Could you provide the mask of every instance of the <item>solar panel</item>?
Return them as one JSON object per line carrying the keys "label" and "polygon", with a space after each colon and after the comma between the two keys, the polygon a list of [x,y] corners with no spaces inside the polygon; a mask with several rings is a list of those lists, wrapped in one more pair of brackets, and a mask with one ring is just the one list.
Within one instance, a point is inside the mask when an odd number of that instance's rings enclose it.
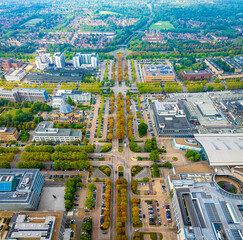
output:
{"label": "solar panel", "polygon": [[220,204],[221,202],[221,206],[224,213],[229,224],[230,223],[234,223],[234,222],[229,211],[225,201],[221,201]]}
{"label": "solar panel", "polygon": [[217,221],[217,223],[221,222],[217,211],[215,205],[212,203],[205,203],[205,206],[206,208],[211,222],[216,223]]}
{"label": "solar panel", "polygon": [[242,238],[239,232],[241,230],[231,230],[235,240],[242,240]]}

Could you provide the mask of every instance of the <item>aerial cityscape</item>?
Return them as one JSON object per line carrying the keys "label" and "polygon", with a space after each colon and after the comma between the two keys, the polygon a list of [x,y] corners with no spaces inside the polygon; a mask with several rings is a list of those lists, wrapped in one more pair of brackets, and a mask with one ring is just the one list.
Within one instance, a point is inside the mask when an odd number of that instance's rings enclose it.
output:
{"label": "aerial cityscape", "polygon": [[0,240],[207,240],[243,240],[243,0],[132,0],[107,1],[101,0],[0,0]]}

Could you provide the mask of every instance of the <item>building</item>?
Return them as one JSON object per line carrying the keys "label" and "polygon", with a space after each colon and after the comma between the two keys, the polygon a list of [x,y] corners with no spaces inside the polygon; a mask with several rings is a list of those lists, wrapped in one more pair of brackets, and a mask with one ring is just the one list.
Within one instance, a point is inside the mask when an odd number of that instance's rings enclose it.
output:
{"label": "building", "polygon": [[11,221],[12,225],[10,231],[9,231],[7,239],[27,239],[31,238],[45,240],[51,240],[56,218],[53,216],[48,216],[43,219],[39,219],[39,222],[37,219],[29,217],[30,216],[19,214],[20,213],[15,213],[12,218]]}
{"label": "building", "polygon": [[145,34],[146,35],[142,37],[142,41],[145,41],[155,43],[159,42],[160,43],[166,43],[166,42],[163,36],[159,30],[149,30],[147,31],[146,29]]}
{"label": "building", "polygon": [[211,166],[242,166],[243,164],[242,158],[243,154],[243,134],[236,134],[238,133],[233,134],[227,133],[229,134],[196,134],[194,135],[196,139],[200,144],[203,148],[203,150],[206,154],[209,162]]}
{"label": "building", "polygon": [[6,127],[0,127],[0,141],[6,142],[17,141],[19,136],[19,134],[16,128]]}
{"label": "building", "polygon": [[43,70],[49,67],[50,64],[53,64],[53,60],[51,55],[49,54],[51,53],[47,53],[45,54],[41,55],[43,56],[37,56],[35,59],[35,61],[37,69],[42,70]]}
{"label": "building", "polygon": [[185,138],[189,138],[193,137],[193,134],[197,132],[196,128],[189,122],[188,121],[184,112],[179,103],[175,102],[156,102],[151,105],[154,122],[156,128],[157,134],[160,137],[166,137]]}
{"label": "building", "polygon": [[73,57],[73,66],[76,68],[83,68],[88,67],[97,68],[99,63],[99,57],[97,53],[75,53]]}
{"label": "building", "polygon": [[3,227],[1,233],[2,239],[6,240],[9,239],[31,239],[50,240],[48,239],[55,240],[63,240],[63,234],[65,229],[65,225],[67,217],[65,213],[61,212],[50,212],[28,211],[2,211],[0,214],[0,219],[6,219],[5,223],[3,223]]}
{"label": "building", "polygon": [[232,73],[227,73],[219,74],[218,76],[220,80],[234,79],[243,78],[243,72],[236,72]]}
{"label": "building", "polygon": [[222,58],[222,60],[226,62],[230,67],[235,69],[235,72],[242,72],[242,68],[238,63],[233,60],[226,57]]}
{"label": "building", "polygon": [[33,169],[0,169],[0,211],[13,210],[36,210],[38,206],[40,199],[41,192],[44,182],[44,178],[39,170]]}
{"label": "building", "polygon": [[191,179],[194,175],[198,180],[201,175],[201,181],[197,182],[193,180],[188,180],[185,174],[184,175],[185,180],[173,180],[168,177],[169,185],[169,190],[173,193],[172,202],[172,207],[178,232],[177,237],[178,240],[185,240],[208,239],[212,240],[233,239],[242,239],[243,219],[243,207],[242,202],[243,196],[229,193],[220,188],[212,179],[210,176],[206,178],[202,177],[206,174],[200,174],[189,174]]}
{"label": "building", "polygon": [[34,133],[34,137],[33,140],[34,142],[39,141],[52,141],[57,142],[55,141],[64,142],[77,141],[81,141],[82,135],[81,136],[81,131],[78,130],[64,129],[53,128],[53,123],[49,121],[45,121],[40,123],[39,123]]}
{"label": "building", "polygon": [[4,90],[0,90],[0,98],[13,102],[46,102],[48,99],[48,95],[45,89],[37,89],[25,88],[21,88],[19,89],[14,89],[10,91]]}
{"label": "building", "polygon": [[240,57],[234,57],[234,61],[238,63],[239,65],[243,66],[243,56],[238,56]]}
{"label": "building", "polygon": [[241,100],[224,100],[220,101],[221,106],[224,108],[233,120],[236,125],[243,126],[243,95]]}
{"label": "building", "polygon": [[91,98],[91,93],[87,92],[78,91],[70,90],[58,90],[54,96],[52,104],[53,109],[54,108],[59,108],[63,101],[68,101],[66,100],[70,97],[74,102],[79,103],[86,103],[90,102]]}
{"label": "building", "polygon": [[197,139],[191,138],[174,138],[172,142],[174,148],[182,150],[193,150],[199,152],[201,152],[202,149],[200,145],[196,140]]}
{"label": "building", "polygon": [[5,73],[5,77],[6,81],[20,81],[26,76],[26,72],[23,70],[15,70],[11,71],[6,74]]}
{"label": "building", "polygon": [[202,80],[207,79],[212,77],[214,75],[210,72],[205,70],[200,70],[202,71],[181,71],[180,76],[181,74],[181,77],[185,80]]}
{"label": "building", "polygon": [[75,111],[70,105],[64,102],[63,102],[60,107],[59,110],[54,110],[52,113],[53,122],[56,123],[65,123],[70,124],[75,123],[79,123],[82,117],[82,112],[78,110]]}
{"label": "building", "polygon": [[29,72],[26,77],[28,82],[29,83],[34,84],[34,83],[38,84],[47,83],[66,83],[73,82],[80,83],[82,82],[83,74],[83,73],[68,72],[67,73],[65,69],[65,73],[60,73],[62,72],[56,73],[47,73],[33,72]]}
{"label": "building", "polygon": [[57,68],[64,68],[65,66],[65,58],[64,54],[60,52],[56,52],[55,54],[54,52],[54,63]]}
{"label": "building", "polygon": [[209,67],[211,71],[218,75],[219,74],[223,74],[224,72],[224,70],[217,65],[213,60],[214,59],[205,59],[205,62],[208,67]]}
{"label": "building", "polygon": [[145,82],[171,82],[175,81],[175,75],[172,69],[169,65],[146,65],[144,64],[142,68],[142,72],[143,78]]}
{"label": "building", "polygon": [[11,59],[6,59],[8,60],[4,60],[2,63],[2,66],[3,70],[8,72],[12,70],[10,69],[18,69],[22,67],[23,66],[23,62],[21,60]]}

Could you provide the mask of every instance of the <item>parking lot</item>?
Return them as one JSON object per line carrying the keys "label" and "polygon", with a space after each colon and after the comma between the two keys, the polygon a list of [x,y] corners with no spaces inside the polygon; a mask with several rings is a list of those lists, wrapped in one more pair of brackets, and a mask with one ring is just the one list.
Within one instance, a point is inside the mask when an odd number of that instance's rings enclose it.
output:
{"label": "parking lot", "polygon": [[51,187],[43,187],[41,194],[41,197],[40,202],[38,207],[38,211],[65,211],[64,200],[64,196],[65,192],[64,191],[65,187],[60,187],[55,186]]}

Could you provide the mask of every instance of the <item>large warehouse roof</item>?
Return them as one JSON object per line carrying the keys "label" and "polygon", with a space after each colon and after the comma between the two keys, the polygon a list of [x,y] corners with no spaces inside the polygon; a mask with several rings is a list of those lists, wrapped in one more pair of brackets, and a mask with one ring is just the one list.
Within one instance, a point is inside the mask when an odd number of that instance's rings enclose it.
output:
{"label": "large warehouse roof", "polygon": [[200,144],[202,145],[206,152],[209,159],[210,165],[215,166],[230,166],[243,165],[243,134],[195,134],[195,137]]}

